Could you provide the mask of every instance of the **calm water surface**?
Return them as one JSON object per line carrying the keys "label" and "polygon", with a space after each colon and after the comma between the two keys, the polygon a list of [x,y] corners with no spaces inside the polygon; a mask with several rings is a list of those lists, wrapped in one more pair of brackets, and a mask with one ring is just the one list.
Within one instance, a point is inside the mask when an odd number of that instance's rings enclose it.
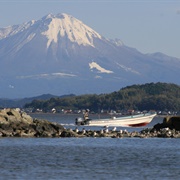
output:
{"label": "calm water surface", "polygon": [[[180,139],[149,138],[145,139],[137,138],[122,138],[117,139],[111,138],[0,138],[0,150],[1,154],[0,159],[0,179],[81,179],[126,179],[165,179],[180,180]],[[54,121],[67,121],[60,118],[54,118]],[[46,118],[50,120],[53,116]],[[68,121],[72,124],[72,119]]]}
{"label": "calm water surface", "polygon": [[[68,128],[75,129],[77,126],[75,126],[75,120],[77,117],[81,117],[81,115],[67,114],[66,115],[60,114],[49,114],[43,113],[41,114],[29,114],[33,117],[41,119],[46,119],[52,122],[56,122],[61,124],[65,127]],[[158,123],[162,123],[163,122],[163,118],[159,117],[155,117],[151,123],[144,127],[135,128],[127,127],[117,127],[117,130],[121,129],[123,130],[125,129],[129,131],[139,131],[145,128],[149,128],[154,126],[154,125]],[[93,127],[83,126],[79,126],[78,125],[78,129],[81,130],[84,128],[88,130],[88,129],[95,130],[99,130],[103,128],[104,127]],[[101,116],[94,114],[93,116],[91,113],[90,117],[91,119],[106,118],[111,117],[106,115],[101,115]],[[110,129],[114,128],[112,127],[108,129]]]}

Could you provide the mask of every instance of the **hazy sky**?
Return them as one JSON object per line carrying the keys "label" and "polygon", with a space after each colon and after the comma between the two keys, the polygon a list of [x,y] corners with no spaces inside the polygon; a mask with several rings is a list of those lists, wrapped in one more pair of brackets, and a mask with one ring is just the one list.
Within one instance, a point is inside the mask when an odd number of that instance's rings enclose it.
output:
{"label": "hazy sky", "polygon": [[20,24],[32,20],[32,19],[37,20],[50,13],[56,14],[61,13],[66,13],[71,15],[80,20],[106,38],[116,39],[115,38],[121,39],[125,45],[135,48],[143,53],[161,52],[171,56],[180,58],[180,0],[0,0],[0,27],[4,27],[10,25]]}

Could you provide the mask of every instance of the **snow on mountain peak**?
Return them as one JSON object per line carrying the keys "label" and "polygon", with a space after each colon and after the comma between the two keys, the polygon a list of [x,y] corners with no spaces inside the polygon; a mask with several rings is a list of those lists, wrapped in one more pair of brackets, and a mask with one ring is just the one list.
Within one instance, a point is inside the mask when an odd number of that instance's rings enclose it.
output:
{"label": "snow on mountain peak", "polygon": [[30,20],[32,21],[24,23],[20,25],[17,25],[9,26],[2,28],[0,28],[0,40],[14,35],[27,29],[35,24],[37,22],[34,20]]}
{"label": "snow on mountain peak", "polygon": [[79,45],[83,45],[85,46],[87,45],[94,46],[93,43],[93,38],[101,38],[101,36],[96,32],[94,30],[87,26],[77,19],[69,15],[62,13],[64,14],[59,14],[55,15],[51,14],[47,15],[45,18],[49,20],[50,18],[50,21],[48,25],[48,29],[41,34],[46,36],[48,40],[47,44],[47,48],[49,47],[52,42],[58,43],[58,38],[59,34],[62,38],[63,37],[67,35],[68,39],[72,42],[75,42],[79,44]]}

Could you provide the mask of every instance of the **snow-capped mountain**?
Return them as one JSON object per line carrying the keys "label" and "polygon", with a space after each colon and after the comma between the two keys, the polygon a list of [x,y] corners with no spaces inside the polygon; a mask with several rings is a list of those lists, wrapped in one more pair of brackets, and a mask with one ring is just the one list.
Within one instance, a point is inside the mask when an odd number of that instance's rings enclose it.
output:
{"label": "snow-capped mountain", "polygon": [[119,90],[121,87],[137,83],[156,82],[158,81],[169,82],[180,84],[180,80],[177,78],[180,74],[180,59],[170,57],[160,53],[148,54],[143,54],[135,49],[126,46],[119,39],[109,40],[102,36],[79,20],[67,14],[56,14],[58,15],[49,14],[41,19],[28,22],[23,24],[0,28],[0,84],[0,97],[20,97],[33,96],[46,93],[50,93],[60,95],[71,93],[77,94],[94,93],[104,93]]}

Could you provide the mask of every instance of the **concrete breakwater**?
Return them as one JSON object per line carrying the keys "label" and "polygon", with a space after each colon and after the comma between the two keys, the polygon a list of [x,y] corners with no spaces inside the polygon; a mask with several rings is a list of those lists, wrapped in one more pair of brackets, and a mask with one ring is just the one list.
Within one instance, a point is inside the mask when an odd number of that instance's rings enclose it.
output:
{"label": "concrete breakwater", "polygon": [[115,128],[110,130],[106,128],[99,130],[93,131],[95,130],[87,130],[83,128],[80,132],[78,128],[72,129],[66,129],[61,125],[57,123],[53,123],[46,120],[41,120],[34,118],[34,119],[30,116],[25,113],[20,111],[20,109],[11,109],[6,109],[0,110],[0,137],[63,137],[61,138],[68,137],[99,137],[122,138],[130,137],[143,138],[151,138],[155,137],[168,138],[180,138],[180,117],[172,118],[169,117],[164,119],[163,123],[155,125],[153,128],[147,128],[139,132],[133,131],[135,132],[129,132],[125,130],[121,130],[117,131]]}

